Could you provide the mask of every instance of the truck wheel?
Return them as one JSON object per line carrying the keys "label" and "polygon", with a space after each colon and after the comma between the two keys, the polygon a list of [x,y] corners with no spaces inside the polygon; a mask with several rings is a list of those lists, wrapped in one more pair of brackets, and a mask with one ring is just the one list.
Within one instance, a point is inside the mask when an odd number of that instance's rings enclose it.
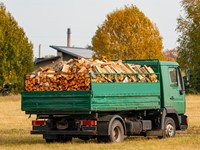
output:
{"label": "truck wheel", "polygon": [[71,142],[72,141],[72,137],[68,137],[62,135],[58,136],[59,137],[55,140],[58,142]]}
{"label": "truck wheel", "polygon": [[109,135],[107,136],[98,136],[97,139],[98,143],[102,143],[113,142],[122,142],[124,139],[124,128],[122,124],[119,120],[114,120],[111,125],[110,132],[109,130]]}
{"label": "truck wheel", "polygon": [[160,138],[170,138],[175,136],[176,132],[176,128],[175,123],[173,119],[169,117],[166,117],[165,120],[165,127],[163,132],[163,136],[159,137]]}
{"label": "truck wheel", "polygon": [[45,139],[46,143],[52,143],[56,141],[53,139]]}
{"label": "truck wheel", "polygon": [[109,137],[107,136],[101,136],[97,137],[97,142],[100,143],[105,143],[109,142]]}
{"label": "truck wheel", "polygon": [[88,137],[80,137],[78,138],[86,142],[87,141],[91,138]]}
{"label": "truck wheel", "polygon": [[58,138],[52,139],[45,139],[46,143],[50,143],[59,142],[71,142],[72,141],[72,137],[66,137],[62,135],[60,136],[56,137]]}
{"label": "truck wheel", "polygon": [[124,128],[122,124],[119,120],[114,120],[112,123],[111,128],[109,132],[110,132],[110,137],[109,135],[110,142],[122,142],[124,139]]}

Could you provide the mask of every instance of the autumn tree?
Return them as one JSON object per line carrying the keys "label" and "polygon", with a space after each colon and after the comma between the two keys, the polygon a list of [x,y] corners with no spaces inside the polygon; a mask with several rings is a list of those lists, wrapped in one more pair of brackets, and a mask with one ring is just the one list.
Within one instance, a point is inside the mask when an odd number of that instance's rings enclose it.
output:
{"label": "autumn tree", "polygon": [[92,39],[93,50],[95,51],[94,57],[101,58],[99,57],[105,56],[108,58],[113,60],[118,59],[163,59],[164,57],[162,51],[161,53],[162,47],[162,39],[159,32],[157,27],[135,6],[131,5],[132,6],[126,6],[122,9],[117,10],[107,15],[106,19],[102,25],[98,27],[96,33]]}
{"label": "autumn tree", "polygon": [[163,52],[165,56],[165,60],[170,61],[176,61],[176,60],[178,56],[178,54],[177,49],[173,48],[175,49],[168,49],[164,51]]}
{"label": "autumn tree", "polygon": [[29,42],[29,41],[23,30],[18,24],[8,11],[7,12],[5,7],[3,3],[0,3],[0,85],[2,89],[2,87],[3,83],[12,83],[14,86],[13,92],[20,92],[22,88],[23,84],[23,77],[26,72],[30,72],[33,68],[33,52],[32,50],[33,46],[31,42]]}
{"label": "autumn tree", "polygon": [[179,55],[177,60],[183,69],[188,68],[190,69],[192,76],[191,80],[192,86],[196,91],[200,92],[200,0],[182,0],[182,7],[183,7],[185,11],[185,15],[178,18],[178,23],[177,30],[180,34],[179,33],[178,44],[179,42],[178,51]]}

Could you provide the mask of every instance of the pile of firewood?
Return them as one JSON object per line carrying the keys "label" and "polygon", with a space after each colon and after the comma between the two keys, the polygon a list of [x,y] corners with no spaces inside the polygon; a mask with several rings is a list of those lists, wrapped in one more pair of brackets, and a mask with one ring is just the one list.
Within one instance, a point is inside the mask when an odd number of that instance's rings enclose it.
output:
{"label": "pile of firewood", "polygon": [[158,82],[157,77],[152,68],[145,65],[143,66],[131,64],[124,64],[120,61],[115,62],[106,60],[107,59],[97,60],[80,58],[78,59],[71,59],[68,61],[63,61],[57,64],[51,68],[50,67],[42,68],[38,71],[26,75],[25,88],[26,91],[53,91],[74,90],[90,90],[90,82]]}

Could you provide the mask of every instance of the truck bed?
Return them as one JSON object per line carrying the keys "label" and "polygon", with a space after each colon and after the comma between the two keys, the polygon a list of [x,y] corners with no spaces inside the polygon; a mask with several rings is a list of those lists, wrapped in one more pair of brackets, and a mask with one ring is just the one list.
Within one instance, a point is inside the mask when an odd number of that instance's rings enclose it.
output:
{"label": "truck bed", "polygon": [[155,109],[160,108],[160,100],[161,96],[160,89],[160,82],[154,83],[141,82],[127,83],[95,83],[91,82],[91,91],[43,91],[25,92],[27,91],[22,92],[22,110],[29,114],[48,114],[46,115],[54,114],[58,114],[62,115],[67,114],[89,114],[93,112],[110,111],[138,110],[149,109]]}

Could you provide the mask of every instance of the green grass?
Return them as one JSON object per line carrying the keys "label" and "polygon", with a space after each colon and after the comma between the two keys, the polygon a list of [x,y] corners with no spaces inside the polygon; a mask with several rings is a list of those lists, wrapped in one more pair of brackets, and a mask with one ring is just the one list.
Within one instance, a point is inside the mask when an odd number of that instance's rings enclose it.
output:
{"label": "green grass", "polygon": [[[135,149],[140,150],[146,149],[144,150],[158,150],[156,149],[163,150],[173,150],[171,149],[180,150],[195,150],[200,149],[200,96],[189,95],[187,98],[187,114],[189,117],[189,127],[187,131],[182,132],[178,132],[175,138],[167,139],[159,139],[155,137],[127,137],[123,143],[116,143],[100,144],[93,140],[86,142],[75,138],[71,143],[58,143],[46,144],[41,135],[30,135],[31,125],[31,120],[35,119],[35,116],[32,116],[29,120],[27,115],[26,115],[21,111],[20,96],[14,96],[0,97],[0,150],[6,149],[11,150],[41,150],[46,149],[51,150],[61,150],[65,149],[70,150],[118,150],[131,150]],[[183,133],[185,134],[179,134]]]}

